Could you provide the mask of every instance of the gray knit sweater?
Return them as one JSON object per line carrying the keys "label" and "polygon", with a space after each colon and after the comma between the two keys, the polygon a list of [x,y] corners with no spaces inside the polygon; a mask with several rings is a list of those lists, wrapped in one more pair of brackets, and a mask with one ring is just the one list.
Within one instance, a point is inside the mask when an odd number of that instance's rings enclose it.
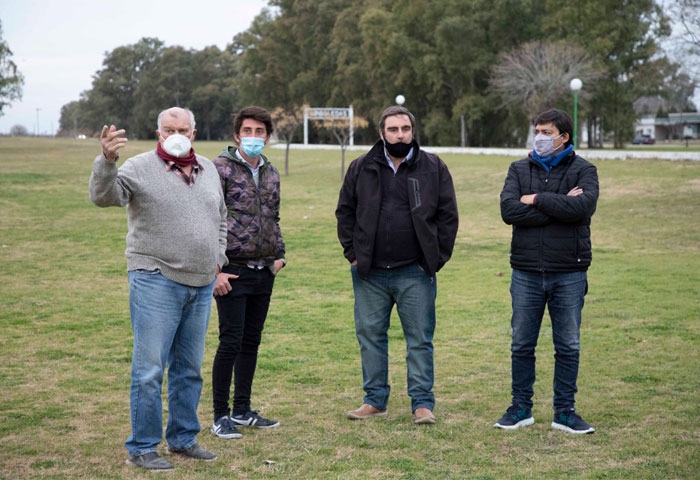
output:
{"label": "gray knit sweater", "polygon": [[126,206],[128,226],[126,241],[127,271],[140,269],[151,270],[159,269],[166,278],[185,285],[199,287],[207,285],[215,279],[217,263],[220,267],[226,264],[227,224],[227,211],[222,193],[219,176],[215,167],[207,158],[196,155],[201,168],[194,184],[189,186],[172,171],[166,171],[166,165],[153,150],[127,159],[120,168],[100,154],[94,161],[89,187],[90,199],[99,207]]}

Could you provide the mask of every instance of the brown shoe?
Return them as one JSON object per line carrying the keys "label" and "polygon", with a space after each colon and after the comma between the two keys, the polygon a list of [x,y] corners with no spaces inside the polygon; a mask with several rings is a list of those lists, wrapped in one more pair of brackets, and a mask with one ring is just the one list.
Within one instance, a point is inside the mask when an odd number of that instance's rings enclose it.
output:
{"label": "brown shoe", "polygon": [[436,418],[432,411],[424,407],[419,407],[414,413],[414,424],[435,424]]}
{"label": "brown shoe", "polygon": [[359,420],[366,419],[372,417],[383,417],[387,415],[387,411],[378,409],[368,404],[364,404],[359,408],[355,410],[347,412],[348,418],[352,420]]}

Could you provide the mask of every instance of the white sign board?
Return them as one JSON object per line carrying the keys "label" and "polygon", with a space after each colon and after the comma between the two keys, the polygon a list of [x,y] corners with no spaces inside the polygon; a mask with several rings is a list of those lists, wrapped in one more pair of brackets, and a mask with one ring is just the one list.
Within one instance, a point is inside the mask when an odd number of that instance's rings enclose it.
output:
{"label": "white sign board", "polygon": [[306,108],[306,115],[308,119],[322,120],[330,118],[333,119],[341,119],[345,118],[349,119],[351,110],[348,108]]}
{"label": "white sign board", "polygon": [[350,138],[349,139],[349,145],[354,145],[354,133],[353,129],[354,125],[354,116],[353,107],[351,106],[347,108],[309,107],[304,109],[304,144],[308,145],[308,119],[315,120],[339,120],[346,119],[349,123]]}

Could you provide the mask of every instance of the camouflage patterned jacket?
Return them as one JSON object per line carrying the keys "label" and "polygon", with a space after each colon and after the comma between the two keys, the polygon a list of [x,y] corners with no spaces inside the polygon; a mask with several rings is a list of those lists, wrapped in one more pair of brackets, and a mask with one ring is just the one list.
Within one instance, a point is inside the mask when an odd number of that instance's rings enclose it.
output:
{"label": "camouflage patterned jacket", "polygon": [[255,185],[251,171],[247,164],[236,155],[236,147],[227,147],[214,161],[220,178],[227,208],[227,245],[226,254],[231,265],[254,265],[271,267],[275,260],[285,257],[285,246],[279,226],[280,192],[280,176],[276,168],[263,156],[264,164],[259,167],[259,186]]}

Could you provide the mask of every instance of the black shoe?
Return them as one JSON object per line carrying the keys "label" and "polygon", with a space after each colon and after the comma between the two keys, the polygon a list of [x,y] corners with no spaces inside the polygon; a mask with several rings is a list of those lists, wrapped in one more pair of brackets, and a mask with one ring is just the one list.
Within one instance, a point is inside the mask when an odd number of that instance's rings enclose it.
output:
{"label": "black shoe", "polygon": [[181,450],[177,450],[167,447],[166,452],[168,453],[185,456],[190,458],[195,459],[206,461],[212,461],[217,459],[217,455],[209,451],[204,449],[196,443],[195,444],[186,449]]}
{"label": "black shoe", "polygon": [[175,469],[173,465],[165,459],[159,456],[157,452],[151,452],[137,456],[130,456],[126,461],[127,464],[133,465],[147,470],[158,471],[166,471]]}
{"label": "black shoe", "polygon": [[230,439],[238,438],[242,438],[242,435],[230,418],[229,416],[222,416],[214,422],[211,428],[211,432],[217,436],[221,438]]}
{"label": "black shoe", "polygon": [[580,434],[585,434],[594,433],[595,429],[584,421],[574,410],[556,413],[555,413],[551,426],[556,429],[562,430],[569,433]]}
{"label": "black shoe", "polygon": [[534,419],[532,416],[531,410],[517,405],[510,405],[506,411],[506,412],[493,426],[497,428],[508,429],[515,429],[534,424]]}
{"label": "black shoe", "polygon": [[266,419],[258,415],[258,411],[250,410],[243,414],[233,415],[230,417],[233,422],[238,425],[243,426],[253,426],[259,428],[276,428],[281,424],[277,421]]}

